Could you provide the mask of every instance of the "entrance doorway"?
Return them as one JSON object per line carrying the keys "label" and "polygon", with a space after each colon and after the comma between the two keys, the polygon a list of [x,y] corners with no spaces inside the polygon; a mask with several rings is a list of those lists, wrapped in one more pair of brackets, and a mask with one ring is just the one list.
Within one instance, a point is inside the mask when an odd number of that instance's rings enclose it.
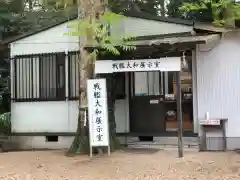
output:
{"label": "entrance doorway", "polygon": [[[155,72],[133,72],[129,73],[129,77],[130,81],[129,85],[130,87],[130,129],[131,133],[152,136],[164,133],[176,132],[178,130],[177,111],[177,105],[175,97],[176,91],[176,84],[175,79],[174,72],[161,72],[157,71]],[[183,131],[188,132],[193,132],[193,114],[192,91],[192,77],[190,72],[181,72],[181,85],[182,99]]]}
{"label": "entrance doorway", "polygon": [[131,109],[130,124],[131,132],[136,133],[156,133],[164,131],[165,127],[165,117],[164,96],[164,92],[161,85],[163,80],[162,78],[163,72],[133,72],[130,74],[131,92],[131,106],[130,104]]}

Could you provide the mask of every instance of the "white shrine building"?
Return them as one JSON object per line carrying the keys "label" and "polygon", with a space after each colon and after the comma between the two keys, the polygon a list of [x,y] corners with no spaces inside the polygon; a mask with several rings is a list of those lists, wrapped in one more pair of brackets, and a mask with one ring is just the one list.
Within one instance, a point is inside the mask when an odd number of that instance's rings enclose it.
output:
{"label": "white shrine building", "polygon": [[[128,137],[129,142],[131,138],[148,139],[155,140],[162,137],[177,137],[176,100],[174,96],[176,92],[176,82],[174,76],[174,68],[179,65],[180,59],[186,59],[188,70],[181,70],[182,113],[184,137],[196,138],[200,135],[199,128],[199,119],[203,119],[208,111],[210,118],[227,118],[226,132],[228,149],[240,148],[240,142],[236,141],[236,137],[240,137],[239,125],[240,95],[238,91],[240,82],[240,33],[235,30],[215,27],[211,25],[160,17],[152,17],[141,14],[126,14],[126,18],[122,20],[119,27],[111,30],[111,34],[120,36],[129,34],[137,36],[135,43],[138,50],[130,53],[126,53],[116,57],[111,56],[102,58],[97,64],[97,70],[101,73],[114,73],[117,84],[116,88],[117,92],[115,106],[116,130],[119,136]],[[67,30],[68,20],[49,27],[45,27],[37,31],[19,36],[9,41],[11,54],[11,119],[13,136],[17,137],[23,149],[32,148],[47,148],[54,149],[69,148],[77,127],[79,86],[78,71],[78,37],[63,36]],[[135,70],[130,71],[121,67],[117,62],[122,63],[123,59],[130,64]],[[151,68],[146,71],[140,67],[141,61],[145,64],[152,63]],[[162,68],[154,69],[153,65],[159,62]],[[220,136],[217,131],[207,136]],[[112,69],[114,62],[117,69],[113,72]],[[134,68],[134,62],[139,65]]]}

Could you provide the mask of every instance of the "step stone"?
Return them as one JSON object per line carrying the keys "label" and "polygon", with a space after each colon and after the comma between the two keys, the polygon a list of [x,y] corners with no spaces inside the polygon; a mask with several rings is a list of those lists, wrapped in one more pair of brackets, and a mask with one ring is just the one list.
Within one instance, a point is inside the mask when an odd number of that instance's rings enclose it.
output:
{"label": "step stone", "polygon": [[[152,141],[139,141],[139,139],[135,137],[121,137],[117,138],[119,139],[121,144],[133,144],[146,145],[150,144],[159,145],[178,145],[178,138],[176,137],[154,137],[154,140]],[[197,146],[199,145],[199,141],[198,137],[184,137],[183,140],[183,144],[186,146]]]}
{"label": "step stone", "polygon": [[[168,145],[129,145],[126,147],[131,148],[141,148],[146,149],[144,148],[149,148],[164,150],[169,150],[178,151],[178,146]],[[192,151],[197,152],[199,151],[199,147],[197,146],[190,147],[186,146],[183,146],[183,150],[186,151]]]}

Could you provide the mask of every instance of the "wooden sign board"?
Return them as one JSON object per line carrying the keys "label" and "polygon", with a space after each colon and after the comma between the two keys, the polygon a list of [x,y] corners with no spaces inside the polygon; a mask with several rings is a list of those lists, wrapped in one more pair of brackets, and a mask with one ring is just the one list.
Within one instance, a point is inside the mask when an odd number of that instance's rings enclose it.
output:
{"label": "wooden sign board", "polygon": [[201,125],[206,125],[219,126],[221,123],[219,119],[211,119],[207,120],[200,120],[199,123]]}
{"label": "wooden sign board", "polygon": [[[90,148],[92,151],[92,147],[98,147],[107,146],[109,150],[109,154],[110,156],[109,136],[108,115],[107,98],[106,83],[106,79],[89,79],[87,83],[88,104],[88,114],[89,122]],[[92,152],[90,152],[90,156],[92,156]]]}
{"label": "wooden sign board", "polygon": [[158,71],[180,71],[181,69],[181,58],[179,57],[165,57],[167,58],[152,59],[148,59],[130,60],[115,60],[117,61],[109,60],[100,60],[95,62],[95,73],[98,74],[105,73],[124,72],[129,72]]}

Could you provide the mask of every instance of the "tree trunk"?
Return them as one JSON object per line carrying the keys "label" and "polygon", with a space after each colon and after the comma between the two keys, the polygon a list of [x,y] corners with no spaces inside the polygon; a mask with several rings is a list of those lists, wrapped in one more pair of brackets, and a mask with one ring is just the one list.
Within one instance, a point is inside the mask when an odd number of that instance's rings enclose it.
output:
{"label": "tree trunk", "polygon": [[165,0],[161,0],[160,3],[161,8],[160,13],[162,17],[165,17],[166,14],[165,9]]}
{"label": "tree trunk", "polygon": [[29,6],[29,11],[32,11],[33,9],[33,1],[32,0],[28,0]]}
{"label": "tree trunk", "polygon": [[107,85],[107,89],[108,107],[108,115],[109,127],[109,131],[110,145],[111,151],[113,151],[117,149],[119,149],[120,145],[119,141],[117,138],[116,133],[116,129],[115,112],[115,106],[116,96],[116,92],[114,87],[116,87],[116,81],[114,75],[115,74],[108,74],[106,75],[102,75],[102,78],[106,78]]}
{"label": "tree trunk", "polygon": [[[89,153],[89,133],[87,128],[85,124],[86,117],[85,117],[88,106],[87,97],[87,79],[94,77],[94,63],[89,63],[88,53],[85,48],[88,42],[92,37],[91,31],[87,33],[86,42],[79,38],[79,50],[80,54],[79,63],[79,84],[80,88],[79,97],[80,95],[79,102],[79,110],[78,123],[77,132],[73,142],[67,154],[85,154]],[[108,101],[108,105],[109,109],[108,110],[109,118],[110,142],[111,150],[115,150],[118,146],[118,142],[116,138],[116,126],[114,112],[115,98],[113,94],[114,90],[113,86],[114,80],[111,74],[106,77],[107,79]],[[78,16],[79,20],[87,18],[93,22],[96,17],[96,14],[101,14],[105,9],[106,3],[105,1],[103,5],[101,0],[91,1],[91,2],[84,0],[78,0]],[[102,149],[97,148],[98,152],[102,152]],[[94,62],[96,61],[96,57],[93,61]]]}
{"label": "tree trunk", "polygon": [[89,76],[88,67],[88,59],[86,50],[84,48],[81,43],[79,43],[80,49],[79,47],[80,53],[78,61],[79,65],[79,70],[78,74],[79,78],[79,105],[79,109],[78,122],[77,131],[73,142],[68,152],[68,154],[84,154],[89,153],[89,138],[87,126],[85,126],[87,117],[85,117],[87,114],[87,103],[88,105],[87,98],[87,81]]}
{"label": "tree trunk", "polygon": [[225,26],[235,28],[235,22],[233,9],[232,4],[229,4],[224,11],[223,14],[225,22]]}
{"label": "tree trunk", "polygon": [[[88,58],[88,53],[85,48],[89,37],[86,37],[86,40],[83,40],[83,38],[79,37],[79,53],[78,60],[79,70],[78,74],[79,78],[79,104],[78,108],[79,108],[78,120],[77,131],[75,137],[71,146],[69,150],[68,149],[68,154],[85,154],[89,153],[89,138],[88,131],[85,125],[85,120],[88,118],[84,117],[87,115],[87,103],[88,105],[87,98],[87,81],[91,75],[88,71],[88,65],[89,67]],[[79,21],[89,17],[93,14],[88,12],[92,11],[89,8],[89,2],[85,0],[78,0],[78,19]],[[80,28],[79,26],[79,30],[80,32]]]}
{"label": "tree trunk", "polygon": [[[116,92],[114,88],[116,84],[115,77],[114,79],[114,74],[109,74],[105,75],[101,75],[97,76],[100,78],[104,78],[106,79],[108,107],[108,111],[109,131],[110,145],[111,151],[113,151],[120,148],[120,144],[117,138],[116,133],[115,111],[115,108]],[[78,124],[77,133],[70,149],[69,150],[69,154],[85,154],[89,153],[89,135],[88,128],[84,127],[85,111],[88,108],[84,106],[81,106],[86,103],[87,104],[85,101],[86,97],[86,91],[82,91],[84,92],[81,92],[81,97],[79,103],[79,108],[80,106],[79,113]],[[94,148],[93,152],[101,154],[102,152],[106,152],[108,150],[105,148]],[[84,74],[88,74],[85,70],[81,68],[81,72],[80,75],[82,78]],[[81,78],[82,81],[87,81],[87,79]]]}

